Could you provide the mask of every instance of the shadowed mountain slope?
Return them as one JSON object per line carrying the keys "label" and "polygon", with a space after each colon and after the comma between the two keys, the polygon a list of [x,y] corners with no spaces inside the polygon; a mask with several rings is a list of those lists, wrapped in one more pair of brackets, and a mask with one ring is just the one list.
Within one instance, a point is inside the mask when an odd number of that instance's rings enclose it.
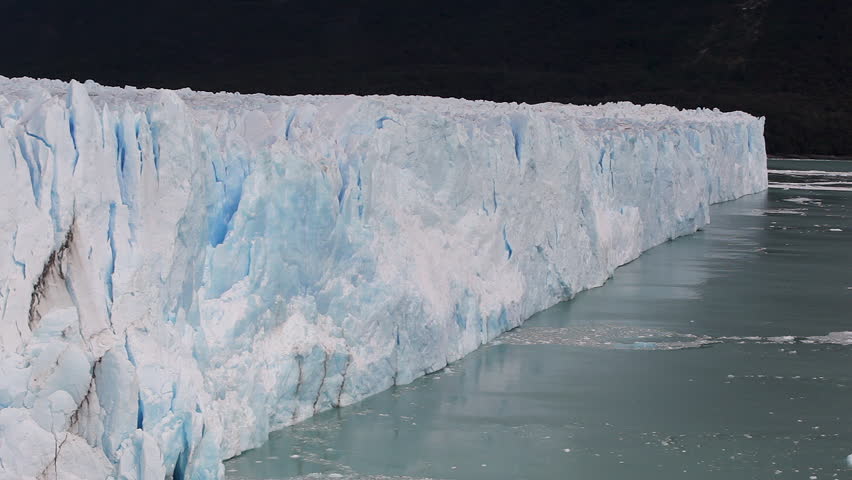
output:
{"label": "shadowed mountain slope", "polygon": [[34,6],[30,0],[7,0],[0,9],[7,40],[0,59],[0,75],[92,79],[104,84],[291,94],[299,93],[418,94],[504,101],[593,103],[616,100],[673,104],[680,107],[709,106],[767,116],[766,138],[770,154],[852,155],[852,83],[849,78],[852,61],[852,2],[837,0],[803,2],[796,0],[716,0],[703,2],[600,0],[518,2],[514,0],[402,2],[386,0],[339,2],[324,0],[216,0],[192,6],[167,1],[142,4],[46,1]]}

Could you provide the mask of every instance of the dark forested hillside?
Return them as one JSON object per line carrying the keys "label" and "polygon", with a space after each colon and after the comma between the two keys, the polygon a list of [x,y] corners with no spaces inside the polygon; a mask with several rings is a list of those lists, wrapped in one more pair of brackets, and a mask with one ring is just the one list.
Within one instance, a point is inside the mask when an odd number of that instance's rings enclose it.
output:
{"label": "dark forested hillside", "polygon": [[0,55],[0,75],[95,79],[103,84],[275,93],[388,93],[438,95],[503,101],[595,103],[612,100],[667,103],[682,107],[704,106],[743,110],[767,117],[767,140],[770,153],[852,155],[852,29],[852,2],[845,0],[721,0],[688,2],[669,0],[488,1],[440,0],[413,2],[383,0],[340,2],[324,0],[251,0],[137,3],[0,0],[5,39]]}

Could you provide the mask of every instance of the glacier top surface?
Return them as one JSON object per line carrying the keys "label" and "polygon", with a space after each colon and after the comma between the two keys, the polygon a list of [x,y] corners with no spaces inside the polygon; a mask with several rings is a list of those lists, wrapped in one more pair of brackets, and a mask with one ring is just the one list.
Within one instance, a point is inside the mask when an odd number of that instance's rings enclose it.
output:
{"label": "glacier top surface", "polygon": [[[175,90],[148,88],[104,86],[88,79],[83,84],[91,99],[98,105],[108,104],[114,107],[149,104],[164,94],[173,93],[191,108],[197,110],[262,110],[281,105],[313,104],[318,106],[334,102],[354,101],[364,99],[382,103],[390,110],[400,112],[413,110],[445,112],[449,114],[459,115],[490,112],[497,115],[528,109],[540,113],[578,120],[581,125],[591,121],[599,128],[616,127],[624,123],[650,123],[654,124],[679,123],[735,123],[754,116],[740,111],[722,112],[715,108],[681,109],[671,106],[656,104],[638,105],[628,101],[595,105],[579,105],[555,103],[528,104],[504,103],[480,100],[418,96],[374,95],[367,96],[349,95],[307,95],[285,96],[220,92],[216,93],[197,91],[186,88]],[[11,101],[31,97],[33,90],[43,90],[54,96],[67,95],[69,82],[47,79],[35,79],[27,77],[11,78],[0,75],[0,95]]]}

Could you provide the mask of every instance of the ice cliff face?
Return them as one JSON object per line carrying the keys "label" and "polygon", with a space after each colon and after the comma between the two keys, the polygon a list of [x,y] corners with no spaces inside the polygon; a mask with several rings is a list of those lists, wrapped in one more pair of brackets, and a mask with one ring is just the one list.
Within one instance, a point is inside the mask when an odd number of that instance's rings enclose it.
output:
{"label": "ice cliff face", "polygon": [[0,479],[220,479],[221,460],[263,443],[269,431],[438,370],[546,307],[605,281],[615,268],[657,244],[707,224],[709,205],[766,188],[763,120],[739,113],[616,104],[593,107],[501,104],[418,97],[279,97],[107,88],[100,85],[0,78],[0,435]]}

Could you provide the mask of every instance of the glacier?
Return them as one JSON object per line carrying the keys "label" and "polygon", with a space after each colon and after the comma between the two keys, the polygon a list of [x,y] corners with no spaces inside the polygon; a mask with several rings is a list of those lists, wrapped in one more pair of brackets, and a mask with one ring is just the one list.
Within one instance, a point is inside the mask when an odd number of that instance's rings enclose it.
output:
{"label": "glacier", "polygon": [[0,77],[0,324],[0,479],[222,479],[222,460],[263,443],[271,431],[441,369],[539,311],[605,282],[615,269],[656,244],[696,231],[709,221],[708,206],[767,188],[764,119],[738,112],[618,103],[595,106],[504,104],[441,98],[381,96],[274,96],[106,87],[99,84]]}

